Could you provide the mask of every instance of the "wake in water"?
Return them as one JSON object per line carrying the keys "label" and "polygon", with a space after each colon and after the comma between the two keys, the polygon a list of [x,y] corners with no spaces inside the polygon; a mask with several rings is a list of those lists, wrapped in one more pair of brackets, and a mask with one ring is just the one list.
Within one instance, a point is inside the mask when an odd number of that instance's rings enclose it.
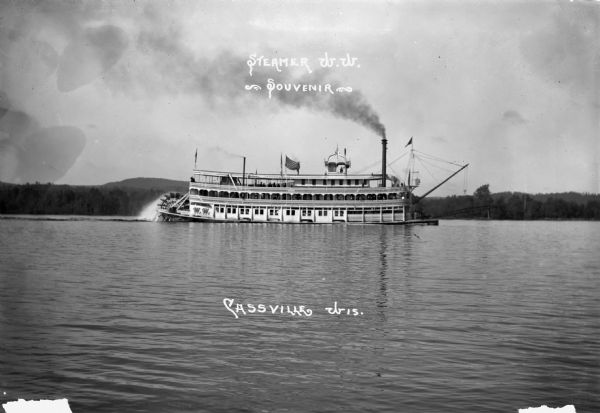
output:
{"label": "wake in water", "polygon": [[157,206],[163,195],[157,198],[153,201],[146,205],[142,211],[137,218],[144,221],[157,221],[158,219]]}

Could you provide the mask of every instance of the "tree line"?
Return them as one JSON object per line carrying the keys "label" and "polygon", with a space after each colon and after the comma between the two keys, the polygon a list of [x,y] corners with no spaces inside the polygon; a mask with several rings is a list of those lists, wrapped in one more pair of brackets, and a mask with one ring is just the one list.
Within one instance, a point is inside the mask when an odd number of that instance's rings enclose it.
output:
{"label": "tree line", "polygon": [[492,194],[487,184],[478,188],[472,195],[452,196],[441,198],[425,198],[417,204],[421,212],[426,216],[437,218],[460,218],[514,220],[559,219],[573,219],[596,220],[600,219],[600,194],[583,194],[574,192],[550,194],[531,194],[512,192],[505,192]]}
{"label": "tree line", "polygon": [[[164,185],[139,187],[115,184],[100,186],[79,186],[44,184],[12,184],[0,183],[0,214],[95,215],[137,216],[149,204],[174,186],[166,182]],[[530,194],[507,192],[492,194],[489,189],[489,185],[482,185],[472,195],[452,196],[441,198],[425,198],[415,205],[423,216],[437,218],[453,218],[517,220],[554,219],[577,219],[600,220],[600,194],[565,193],[553,194]],[[187,183],[182,183],[175,186],[177,191]]]}
{"label": "tree line", "polygon": [[43,184],[8,184],[2,183],[0,187],[0,214],[7,214],[92,215],[108,215],[131,216],[139,215],[143,208],[166,191],[161,188],[145,188],[89,186],[78,186]]}

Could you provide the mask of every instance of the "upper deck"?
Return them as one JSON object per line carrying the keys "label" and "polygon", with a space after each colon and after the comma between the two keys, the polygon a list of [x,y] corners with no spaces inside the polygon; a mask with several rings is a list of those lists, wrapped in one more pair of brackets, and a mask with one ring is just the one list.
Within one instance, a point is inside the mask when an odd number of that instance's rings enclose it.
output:
{"label": "upper deck", "polygon": [[[386,185],[382,187],[382,174],[356,174],[348,173],[351,163],[344,150],[343,154],[337,150],[324,161],[326,169],[322,174],[283,174],[283,166],[280,174],[269,174],[230,172],[203,170],[194,170],[190,185],[190,194],[211,197],[229,197],[236,198],[309,200],[328,199],[360,199],[370,200],[393,199],[405,199],[413,187],[408,187],[392,176],[386,176]],[[299,162],[294,163],[299,169]]]}
{"label": "upper deck", "polygon": [[329,174],[302,174],[294,175],[272,174],[259,174],[251,173],[245,174],[237,172],[223,172],[200,170],[195,170],[190,181],[204,187],[209,186],[218,187],[223,186],[246,187],[278,187],[322,188],[325,187],[332,188],[336,187],[373,188],[377,187],[381,179],[381,174],[341,174],[337,173]]}

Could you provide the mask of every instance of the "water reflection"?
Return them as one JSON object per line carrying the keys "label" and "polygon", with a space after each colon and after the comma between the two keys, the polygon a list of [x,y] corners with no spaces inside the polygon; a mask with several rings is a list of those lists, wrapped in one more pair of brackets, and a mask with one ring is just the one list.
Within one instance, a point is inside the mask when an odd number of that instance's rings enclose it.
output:
{"label": "water reflection", "polygon": [[[396,411],[400,405],[411,405],[411,411],[514,411],[532,401],[554,405],[575,404],[578,411],[598,411],[598,337],[600,333],[598,291],[600,228],[593,223],[533,224],[454,222],[438,227],[220,225],[107,222],[0,221],[0,231],[9,237],[0,239],[0,365],[0,391],[26,398],[69,398],[74,411],[113,412],[118,401],[122,411],[145,411],[150,404],[158,411],[234,411],[243,408],[254,411],[278,409],[292,411]],[[255,313],[236,319],[222,307],[223,297],[266,304],[307,304],[315,309],[313,318]],[[322,311],[335,300],[365,312],[363,316],[329,316]]]}

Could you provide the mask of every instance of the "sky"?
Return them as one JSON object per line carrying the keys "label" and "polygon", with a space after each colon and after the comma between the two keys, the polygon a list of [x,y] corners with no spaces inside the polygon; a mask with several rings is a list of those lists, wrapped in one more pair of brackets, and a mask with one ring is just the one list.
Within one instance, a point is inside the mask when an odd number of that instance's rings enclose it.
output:
{"label": "sky", "polygon": [[[90,185],[137,177],[155,177],[184,180],[190,177],[196,152],[198,169],[242,171],[242,156],[247,156],[247,171],[279,174],[281,153],[301,161],[301,173],[323,173],[323,160],[338,148],[345,148],[353,164],[349,172],[380,173],[381,139],[384,129],[388,140],[388,173],[404,178],[407,170],[407,142],[412,136],[421,182],[417,195],[436,185],[457,168],[452,164],[470,163],[469,168],[436,191],[435,195],[472,193],[479,185],[490,184],[490,191],[557,192],[600,192],[600,2],[586,1],[283,1],[0,1],[0,182],[47,182]],[[331,85],[333,92],[273,91],[269,97],[269,78],[274,84]],[[247,64],[251,57],[303,59],[307,65],[280,67]],[[325,55],[336,59],[332,67],[320,67]]]}

